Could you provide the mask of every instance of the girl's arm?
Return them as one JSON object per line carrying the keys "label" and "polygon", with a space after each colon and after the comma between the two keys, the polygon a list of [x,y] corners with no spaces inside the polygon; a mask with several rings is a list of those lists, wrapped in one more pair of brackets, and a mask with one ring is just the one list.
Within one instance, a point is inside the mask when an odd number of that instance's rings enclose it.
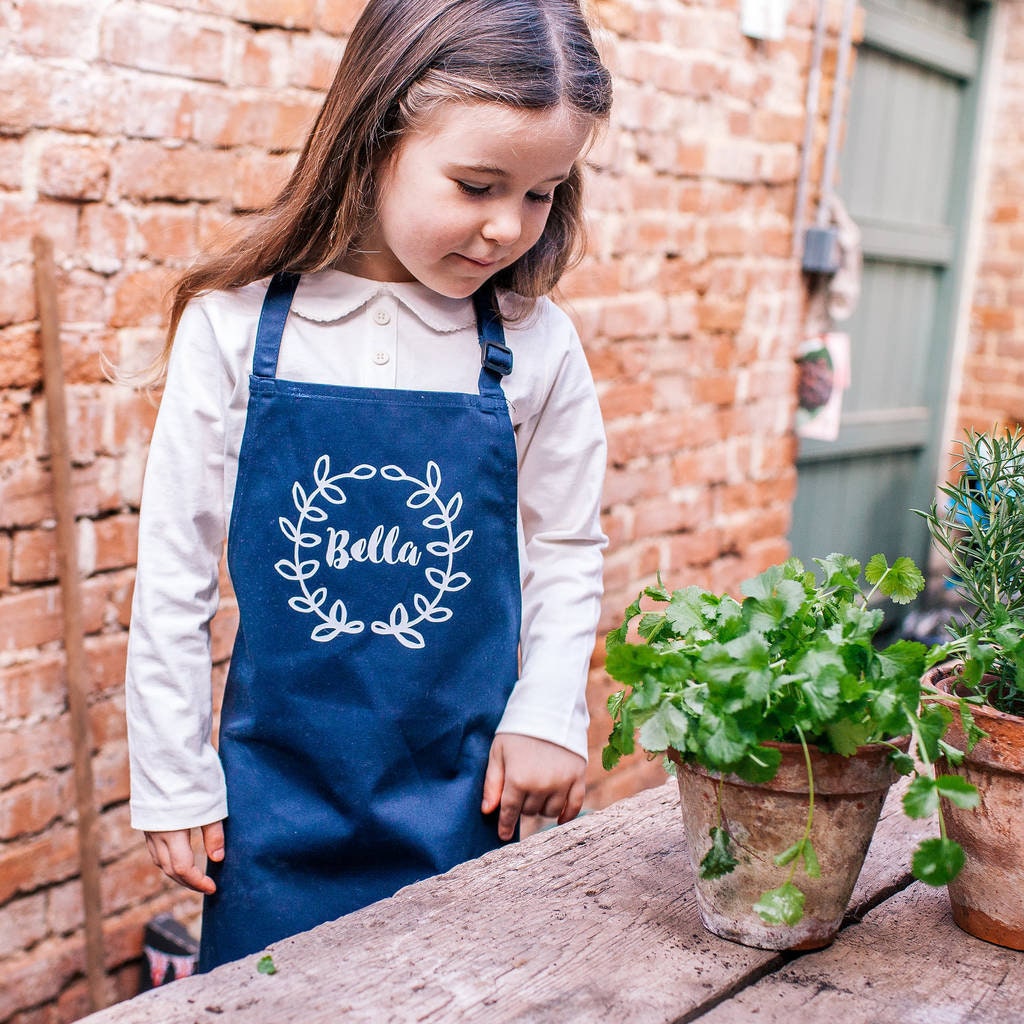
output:
{"label": "girl's arm", "polygon": [[[529,347],[533,365],[524,360],[533,392],[520,400],[526,414],[517,427],[520,508],[523,531],[521,673],[499,725],[489,773],[492,787],[502,787],[502,821],[527,812],[565,819],[580,811],[587,746],[586,686],[600,610],[604,537],[599,520],[606,459],[605,435],[594,384],[580,342],[567,316],[547,301],[538,344]],[[535,376],[538,361],[543,369]]]}
{"label": "girl's arm", "polygon": [[516,823],[521,815],[536,815],[557,819],[559,825],[575,818],[582,808],[585,792],[585,759],[561,746],[531,737],[513,734],[499,734],[492,743],[484,784],[482,811],[487,815],[499,809],[498,832],[500,839],[508,840],[513,837]]}
{"label": "girl's arm", "polygon": [[[168,877],[186,887],[202,893],[211,894],[217,890],[212,878],[199,869],[192,846],[192,829],[175,831],[157,831],[145,833],[147,846],[152,860]],[[224,856],[224,829],[220,821],[202,827],[201,832],[203,844],[207,858],[214,861],[222,861]]]}
{"label": "girl's arm", "polygon": [[148,458],[140,512],[139,553],[126,670],[126,704],[131,772],[131,811],[133,827],[152,832],[187,829],[224,818],[227,814],[222,770],[212,742],[210,623],[218,604],[218,567],[225,534],[224,483],[224,395],[229,387],[213,330],[201,302],[189,305],[179,327]]}

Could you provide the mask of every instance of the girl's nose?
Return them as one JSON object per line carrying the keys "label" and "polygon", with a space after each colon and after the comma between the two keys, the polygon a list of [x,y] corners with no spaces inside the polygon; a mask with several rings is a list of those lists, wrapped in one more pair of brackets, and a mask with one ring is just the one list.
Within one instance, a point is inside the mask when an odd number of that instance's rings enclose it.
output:
{"label": "girl's nose", "polygon": [[522,219],[519,211],[508,207],[502,207],[491,211],[482,229],[482,233],[486,239],[499,245],[506,246],[514,244],[520,237],[522,233]]}

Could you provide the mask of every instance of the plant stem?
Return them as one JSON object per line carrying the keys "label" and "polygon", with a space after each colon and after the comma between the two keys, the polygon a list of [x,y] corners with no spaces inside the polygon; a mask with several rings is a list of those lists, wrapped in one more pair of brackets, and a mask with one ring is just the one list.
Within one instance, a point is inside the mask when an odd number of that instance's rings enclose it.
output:
{"label": "plant stem", "polygon": [[808,810],[804,833],[800,841],[801,849],[801,855],[794,858],[787,882],[792,882],[798,861],[804,859],[803,851],[810,837],[813,822],[815,795],[812,764],[808,745],[803,732],[798,724],[794,727],[799,737],[804,756],[808,782]]}

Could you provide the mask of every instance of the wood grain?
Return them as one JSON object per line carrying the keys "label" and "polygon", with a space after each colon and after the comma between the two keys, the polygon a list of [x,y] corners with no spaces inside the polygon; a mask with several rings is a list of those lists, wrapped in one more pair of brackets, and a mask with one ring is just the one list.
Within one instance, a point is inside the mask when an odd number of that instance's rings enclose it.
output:
{"label": "wood grain", "polygon": [[[221,1022],[410,1022],[557,1022],[561,1024],[661,1024],[693,1020],[787,964],[787,956],[732,944],[706,933],[699,922],[685,853],[675,783],[669,783],[403,890],[392,898],[269,948],[278,972],[271,976],[257,973],[258,955],[223,967],[206,976],[182,980],[87,1018],[89,1024],[217,1024]],[[906,820],[897,812],[891,795],[851,905],[859,913],[908,883],[909,842]]]}
{"label": "wood grain", "polygon": [[803,956],[701,1017],[701,1024],[727,1024],[756,1019],[759,1024],[790,1024],[794,1021],[840,1022],[846,1024],[1020,1024],[1024,1016],[1024,953],[988,944],[961,931],[953,923],[946,891],[915,883],[870,912],[860,924],[845,929],[835,943],[826,950]]}

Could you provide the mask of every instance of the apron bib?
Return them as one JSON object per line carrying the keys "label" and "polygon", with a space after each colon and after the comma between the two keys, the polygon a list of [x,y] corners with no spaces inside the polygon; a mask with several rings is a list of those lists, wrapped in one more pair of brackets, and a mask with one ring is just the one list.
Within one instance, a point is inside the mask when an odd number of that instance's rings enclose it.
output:
{"label": "apron bib", "polygon": [[293,382],[276,378],[277,355],[298,275],[279,274],[271,281],[259,323],[228,543],[228,564],[238,602],[239,622],[223,703],[219,747],[229,793],[225,861],[208,866],[219,890],[205,899],[199,969],[206,970],[396,893],[397,889],[497,847],[496,816],[479,812],[489,747],[517,676],[521,604],[517,535],[517,465],[514,435],[500,379],[512,369],[491,292],[474,296],[482,353],[479,394],[361,388]]}

